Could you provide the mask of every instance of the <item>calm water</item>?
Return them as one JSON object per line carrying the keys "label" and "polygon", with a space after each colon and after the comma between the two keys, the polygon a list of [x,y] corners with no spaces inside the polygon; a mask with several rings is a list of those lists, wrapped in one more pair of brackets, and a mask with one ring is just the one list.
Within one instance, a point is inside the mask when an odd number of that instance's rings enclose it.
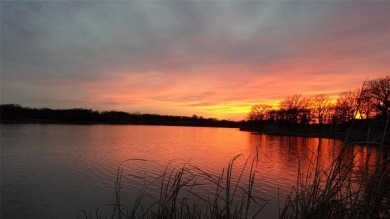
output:
{"label": "calm water", "polygon": [[[308,163],[307,159],[319,152],[320,162],[327,163],[337,151],[342,142],[325,139],[255,135],[248,132],[241,132],[237,129],[217,128],[150,126],[114,125],[5,125],[1,126],[1,218],[76,218],[83,215],[81,209],[94,213],[96,208],[104,204],[114,203],[114,186],[119,165],[124,168],[123,192],[126,200],[130,202],[140,190],[144,181],[152,180],[161,174],[165,166],[171,161],[175,166],[188,161],[188,162],[212,174],[219,175],[234,155],[243,154],[236,164],[238,170],[248,156],[259,155],[257,182],[255,186],[256,193],[267,201],[267,205],[260,215],[267,218],[277,218],[279,203],[282,207],[284,198],[296,181],[298,158],[302,160],[301,165],[304,170]],[[363,158],[367,155],[367,148],[355,147],[351,152]],[[150,186],[150,195],[158,195],[158,186]],[[213,192],[213,188],[203,188],[204,193]],[[101,207],[102,215],[106,211],[105,207]],[[144,159],[147,161],[128,160],[130,159]],[[278,202],[278,187],[280,198]]]}

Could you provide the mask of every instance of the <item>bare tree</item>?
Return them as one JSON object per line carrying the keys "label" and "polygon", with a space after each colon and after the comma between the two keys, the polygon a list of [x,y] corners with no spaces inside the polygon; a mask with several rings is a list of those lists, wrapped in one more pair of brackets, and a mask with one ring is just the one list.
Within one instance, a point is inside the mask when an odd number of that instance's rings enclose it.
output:
{"label": "bare tree", "polygon": [[338,96],[337,101],[335,107],[334,117],[337,123],[342,123],[350,121],[354,119],[357,108],[357,103],[360,93],[360,89],[357,89],[353,91],[347,91],[340,93],[339,98]]}
{"label": "bare tree", "polygon": [[298,118],[299,112],[301,108],[301,103],[302,95],[292,95],[294,96],[289,96],[280,102],[280,109],[285,112],[287,117],[286,119],[290,121],[292,125],[293,124],[298,124]]}
{"label": "bare tree", "polygon": [[367,82],[364,87],[362,95],[366,105],[368,105],[367,114],[367,118],[370,115],[374,115],[378,117],[386,118],[386,117],[390,116],[390,76],[386,76],[386,77],[373,80]]}
{"label": "bare tree", "polygon": [[313,113],[317,121],[319,125],[321,125],[328,121],[327,120],[330,114],[331,108],[331,101],[330,97],[324,94],[317,94],[319,95],[314,95],[311,100],[312,104]]}
{"label": "bare tree", "polygon": [[310,99],[302,96],[303,95],[292,95],[294,96],[290,96],[286,97],[283,101],[281,101],[279,105],[281,118],[288,121],[292,124],[298,124],[305,125],[309,124],[311,120],[310,111],[311,111],[310,106]]}
{"label": "bare tree", "polygon": [[260,104],[252,106],[251,110],[248,116],[248,119],[251,121],[264,121],[269,119],[270,117],[269,113],[272,108],[272,106],[271,105],[263,104]]}
{"label": "bare tree", "polygon": [[310,106],[311,104],[311,99],[307,97],[302,97],[300,101],[299,120],[301,125],[307,125],[311,123],[312,119]]}

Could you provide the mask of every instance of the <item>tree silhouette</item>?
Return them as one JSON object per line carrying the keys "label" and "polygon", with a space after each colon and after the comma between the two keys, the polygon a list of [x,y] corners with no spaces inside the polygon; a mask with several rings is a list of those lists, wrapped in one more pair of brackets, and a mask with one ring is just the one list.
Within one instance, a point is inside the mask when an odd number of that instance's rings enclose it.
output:
{"label": "tree silhouette", "polygon": [[272,108],[272,106],[271,105],[263,104],[253,105],[252,107],[248,117],[249,120],[255,122],[260,122],[271,119],[270,118],[270,114],[269,113]]}
{"label": "tree silhouette", "polygon": [[334,119],[337,124],[345,123],[350,121],[354,119],[355,118],[355,114],[357,110],[357,106],[358,100],[360,93],[360,91],[361,90],[357,89],[353,91],[345,91],[341,93],[337,99],[336,106],[335,104],[334,110],[335,108],[334,115]]}
{"label": "tree silhouette", "polygon": [[43,108],[39,109],[24,107],[13,104],[0,105],[0,113],[1,111],[0,120],[2,122],[14,122],[55,123],[86,124],[135,124],[158,125],[169,125],[192,126],[228,127],[238,127],[240,123],[226,120],[219,120],[211,118],[204,118],[201,116],[176,116],[152,114],[130,113],[118,111],[105,111],[101,112],[88,109],[75,108],[73,109],[55,109]]}
{"label": "tree silhouette", "polygon": [[314,95],[312,99],[311,98],[312,102],[313,113],[319,125],[323,125],[326,121],[327,122],[331,112],[331,101],[330,97],[324,94],[317,94],[319,95]]}
{"label": "tree silhouette", "polygon": [[285,118],[284,119],[288,121],[291,125],[295,125],[301,122],[303,117],[305,117],[303,122],[307,123],[306,122],[307,118],[306,112],[307,114],[307,110],[305,107],[307,103],[307,99],[303,98],[302,95],[292,95],[294,96],[289,96],[280,102],[279,106],[281,111],[285,114]]}
{"label": "tree silhouette", "polygon": [[366,101],[365,105],[368,105],[367,110],[367,115],[372,115],[381,118],[387,118],[390,114],[390,76],[386,76],[386,77],[368,81],[365,85],[363,89],[363,100]]}

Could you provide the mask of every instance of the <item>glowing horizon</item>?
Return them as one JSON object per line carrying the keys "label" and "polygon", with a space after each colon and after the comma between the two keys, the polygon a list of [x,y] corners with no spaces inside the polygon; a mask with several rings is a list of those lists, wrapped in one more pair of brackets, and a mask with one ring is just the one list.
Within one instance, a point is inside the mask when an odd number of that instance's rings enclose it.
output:
{"label": "glowing horizon", "polygon": [[334,96],[341,92],[361,87],[364,80],[377,78],[389,74],[390,42],[390,1],[362,2],[173,2],[169,1],[151,2],[130,2],[1,2],[1,104],[12,103],[32,107],[69,108],[89,108],[102,111],[107,110],[189,116],[194,114],[205,117],[235,120],[245,119],[252,105],[263,103],[275,106],[285,97],[297,94],[308,96],[322,93]]}

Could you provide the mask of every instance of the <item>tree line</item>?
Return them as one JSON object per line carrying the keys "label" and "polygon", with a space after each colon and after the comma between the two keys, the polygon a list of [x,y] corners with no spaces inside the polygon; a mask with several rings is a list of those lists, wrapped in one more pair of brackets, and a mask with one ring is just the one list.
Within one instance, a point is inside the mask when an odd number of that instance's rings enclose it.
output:
{"label": "tree line", "polygon": [[325,125],[337,125],[341,126],[350,124],[353,119],[370,120],[386,120],[390,115],[390,75],[384,77],[364,82],[362,87],[352,90],[341,92],[337,98],[333,99],[329,96],[325,94],[320,94],[309,96],[305,96],[298,94],[286,97],[279,104],[278,109],[268,104],[260,104],[252,106],[251,110],[248,116],[248,123],[254,126],[261,126],[273,124],[292,127],[298,127],[317,126],[321,127]]}
{"label": "tree line", "polygon": [[0,121],[4,123],[18,122],[35,123],[59,123],[82,124],[134,124],[157,125],[168,125],[191,126],[222,127],[238,127],[240,123],[228,120],[220,120],[212,118],[205,118],[196,115],[190,116],[176,116],[152,114],[130,113],[119,111],[104,111],[100,112],[95,110],[79,108],[67,109],[34,108],[24,107],[14,104],[4,104],[0,106]]}

